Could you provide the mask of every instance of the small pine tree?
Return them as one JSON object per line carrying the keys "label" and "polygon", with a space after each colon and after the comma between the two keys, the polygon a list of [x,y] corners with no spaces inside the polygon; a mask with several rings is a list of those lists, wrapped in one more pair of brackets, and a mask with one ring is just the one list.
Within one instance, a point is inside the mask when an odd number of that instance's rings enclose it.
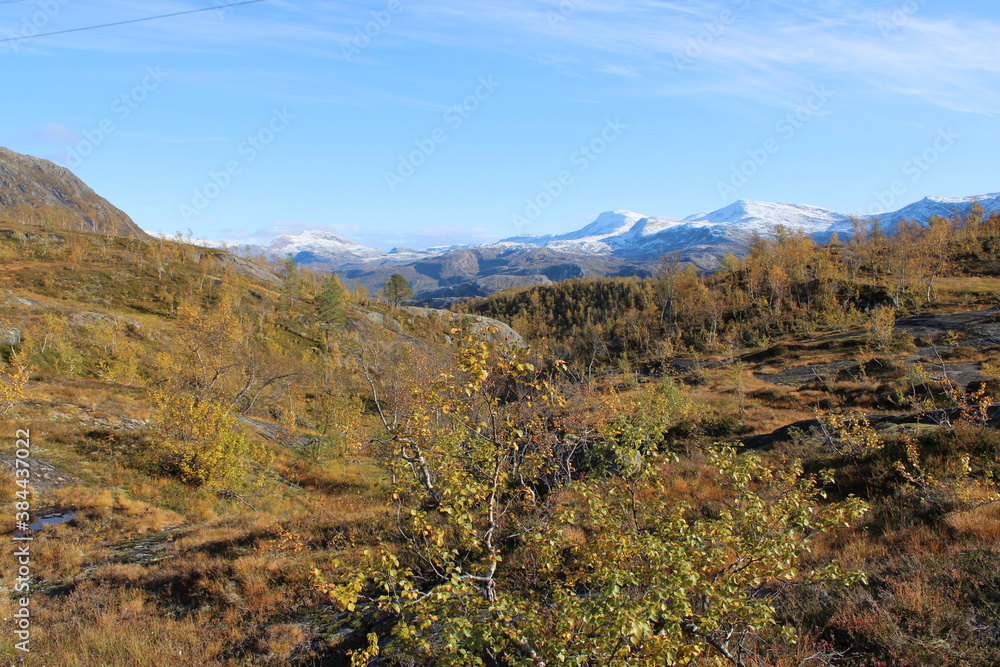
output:
{"label": "small pine tree", "polygon": [[284,278],[284,287],[283,291],[285,299],[285,306],[290,310],[295,301],[299,295],[301,284],[301,279],[299,271],[293,255],[289,253],[285,259],[280,262],[281,272]]}
{"label": "small pine tree", "polygon": [[408,282],[402,275],[397,273],[392,275],[386,282],[383,291],[383,295],[391,305],[398,306],[400,302],[413,296],[413,291],[410,287]]}
{"label": "small pine tree", "polygon": [[317,299],[317,314],[322,328],[328,332],[341,330],[346,322],[346,317],[344,308],[345,290],[338,276],[334,274],[325,278]]}

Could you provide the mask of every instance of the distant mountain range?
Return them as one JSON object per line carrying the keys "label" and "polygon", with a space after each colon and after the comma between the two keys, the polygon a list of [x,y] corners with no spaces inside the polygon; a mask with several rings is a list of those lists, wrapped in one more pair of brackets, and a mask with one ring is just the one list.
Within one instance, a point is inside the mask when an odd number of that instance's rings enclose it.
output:
{"label": "distant mountain range", "polygon": [[[650,276],[659,258],[668,253],[679,253],[680,260],[707,271],[716,268],[725,253],[743,254],[755,235],[773,237],[779,225],[800,231],[823,243],[835,233],[847,237],[852,216],[813,206],[740,200],[722,209],[677,220],[649,216],[625,210],[606,211],[580,230],[554,235],[523,235],[475,246],[459,245],[421,249],[397,248],[387,251],[369,247],[330,232],[313,231],[281,236],[265,245],[235,247],[238,254],[263,254],[277,260],[291,254],[299,264],[337,273],[377,290],[393,272],[409,279],[417,301],[441,307],[459,298],[486,295],[505,288],[543,284],[574,277],[595,276]],[[0,146],[0,212],[20,222],[53,222],[107,234],[144,237],[145,233],[127,215],[96,194],[68,170],[49,161],[19,154]],[[951,198],[929,197],[896,211],[877,216],[888,233],[904,218],[926,223],[932,216],[964,216],[978,200],[987,214],[1000,213],[1000,192],[976,197]]]}
{"label": "distant mountain range", "polygon": [[[402,273],[411,283],[419,300],[441,305],[457,298],[485,295],[507,287],[543,284],[571,277],[598,276],[651,275],[657,259],[668,253],[679,253],[681,261],[712,271],[726,253],[744,253],[755,235],[772,239],[779,225],[808,234],[819,242],[827,242],[834,233],[845,239],[850,234],[852,216],[814,206],[741,200],[719,210],[676,220],[647,216],[627,210],[604,212],[593,222],[576,231],[554,235],[522,235],[483,245],[439,247],[417,250],[396,247],[388,252],[365,246],[333,233],[312,231],[278,237],[270,244],[246,247],[244,251],[280,259],[290,254],[301,264],[333,271],[377,289],[391,273]],[[951,198],[929,197],[895,211],[876,216],[888,234],[903,220],[910,219],[925,224],[932,216],[964,216],[978,200],[987,215],[1000,212],[1000,192],[976,197]]]}

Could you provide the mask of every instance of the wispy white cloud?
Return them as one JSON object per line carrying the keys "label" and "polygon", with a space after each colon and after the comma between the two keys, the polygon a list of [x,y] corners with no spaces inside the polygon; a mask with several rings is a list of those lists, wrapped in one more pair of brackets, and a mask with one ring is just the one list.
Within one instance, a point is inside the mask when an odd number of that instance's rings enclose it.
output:
{"label": "wispy white cloud", "polygon": [[[926,17],[917,12],[898,20],[898,3],[863,4],[854,0],[792,1],[761,6],[747,1],[664,3],[647,0],[585,3],[554,30],[544,18],[559,3],[515,2],[492,0],[470,5],[441,0],[422,4],[420,11],[427,20],[407,27],[410,40],[514,51],[559,68],[621,73],[660,70],[661,77],[648,76],[645,92],[661,96],[714,93],[765,99],[777,92],[779,100],[821,77],[832,76],[853,79],[857,92],[865,94],[907,94],[955,110],[993,113],[1000,109],[1000,60],[993,55],[1000,35],[1000,24],[984,20]],[[431,16],[448,16],[447,25],[462,22],[475,25],[476,30],[433,29]],[[691,49],[696,55],[690,71],[678,70],[676,63]],[[594,64],[611,54],[627,64]]]}
{"label": "wispy white cloud", "polygon": [[630,77],[638,77],[639,75],[635,67],[628,67],[616,65],[605,65],[597,69],[598,72]]}
{"label": "wispy white cloud", "polygon": [[[811,82],[837,76],[860,95],[900,95],[957,111],[994,113],[1000,110],[1000,59],[995,57],[995,46],[1000,40],[1000,24],[978,18],[927,16],[921,9],[899,17],[900,3],[889,0],[788,0],[760,3],[744,0],[697,1],[693,0],[582,0],[569,6],[556,0],[482,0],[472,3],[449,0],[410,1],[377,36],[377,48],[365,49],[353,67],[381,67],[399,52],[427,47],[499,52],[545,65],[568,76],[588,78],[596,73],[617,74],[635,81],[632,92],[637,96],[721,95],[785,104]],[[289,0],[274,0],[264,3],[106,30],[74,34],[30,42],[46,49],[66,48],[106,51],[236,54],[248,48],[280,50],[311,58],[343,60],[342,47],[372,20],[377,5],[361,1],[296,3]],[[117,1],[79,8],[71,3],[46,27],[55,29],[189,9],[193,2]],[[302,78],[301,71],[274,72],[274,77]],[[211,78],[222,65],[209,65],[204,76]],[[250,80],[236,72],[238,85],[251,86]],[[691,63],[678,68],[678,57],[687,57]],[[552,13],[564,18],[553,25]]]}

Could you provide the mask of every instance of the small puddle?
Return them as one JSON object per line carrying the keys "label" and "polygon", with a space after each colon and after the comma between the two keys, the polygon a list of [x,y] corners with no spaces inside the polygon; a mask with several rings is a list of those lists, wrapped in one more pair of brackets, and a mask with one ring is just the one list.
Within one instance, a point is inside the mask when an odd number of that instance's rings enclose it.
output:
{"label": "small puddle", "polygon": [[37,531],[46,526],[56,525],[74,520],[77,516],[76,512],[67,514],[54,515],[41,518],[30,524],[29,528],[33,531]]}

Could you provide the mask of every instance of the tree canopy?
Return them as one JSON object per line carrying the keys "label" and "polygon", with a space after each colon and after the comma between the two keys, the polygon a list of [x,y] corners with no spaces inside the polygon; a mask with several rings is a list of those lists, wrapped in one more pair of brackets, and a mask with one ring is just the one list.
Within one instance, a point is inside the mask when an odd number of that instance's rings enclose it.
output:
{"label": "tree canopy", "polygon": [[394,306],[398,306],[403,301],[412,297],[413,291],[405,277],[397,273],[388,278],[383,288],[383,295],[390,304]]}

